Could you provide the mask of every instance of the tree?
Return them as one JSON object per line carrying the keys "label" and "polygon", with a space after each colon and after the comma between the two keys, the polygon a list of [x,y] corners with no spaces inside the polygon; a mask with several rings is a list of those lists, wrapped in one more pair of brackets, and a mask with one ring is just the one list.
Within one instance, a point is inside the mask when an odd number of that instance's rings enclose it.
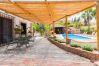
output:
{"label": "tree", "polygon": [[49,32],[51,29],[52,28],[48,25],[45,25],[45,28],[46,32]]}
{"label": "tree", "polygon": [[71,23],[67,25],[70,27],[80,28],[83,24],[80,22],[71,22]]}
{"label": "tree", "polygon": [[81,17],[84,19],[84,24],[85,26],[89,26],[90,25],[90,21],[94,18],[96,18],[96,9],[94,8],[95,9],[91,8],[89,9],[88,9],[83,12]]}
{"label": "tree", "polygon": [[33,29],[41,34],[41,36],[44,34],[45,30],[45,26],[42,24],[34,23],[32,26]]}
{"label": "tree", "polygon": [[95,9],[91,8],[83,12],[82,17],[84,20],[84,25],[87,26],[88,26],[88,33],[90,33],[90,21],[94,18],[96,18],[96,9],[94,8]]}
{"label": "tree", "polygon": [[80,17],[74,17],[73,21],[71,22],[80,22]]}
{"label": "tree", "polygon": [[66,23],[64,21],[60,21],[59,20],[58,25],[65,26]]}

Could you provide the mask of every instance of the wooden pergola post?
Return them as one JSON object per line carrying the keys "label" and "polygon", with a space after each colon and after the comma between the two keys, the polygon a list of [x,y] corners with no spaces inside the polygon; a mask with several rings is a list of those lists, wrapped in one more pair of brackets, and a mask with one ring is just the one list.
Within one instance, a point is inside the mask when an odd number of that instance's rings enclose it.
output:
{"label": "wooden pergola post", "polygon": [[55,36],[55,24],[53,20],[52,26],[53,32],[53,36]]}
{"label": "wooden pergola post", "polygon": [[68,44],[68,16],[65,17],[66,21],[66,44]]}
{"label": "wooden pergola post", "polygon": [[96,7],[96,12],[97,24],[97,48],[99,51],[99,2],[97,2]]}

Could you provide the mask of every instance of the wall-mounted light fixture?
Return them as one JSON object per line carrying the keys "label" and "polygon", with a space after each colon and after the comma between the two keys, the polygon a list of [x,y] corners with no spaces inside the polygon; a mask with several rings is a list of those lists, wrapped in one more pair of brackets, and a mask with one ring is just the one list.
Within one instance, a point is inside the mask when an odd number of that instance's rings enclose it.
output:
{"label": "wall-mounted light fixture", "polygon": [[20,25],[16,25],[16,27],[20,27]]}
{"label": "wall-mounted light fixture", "polygon": [[30,29],[32,27],[28,27],[25,29]]}

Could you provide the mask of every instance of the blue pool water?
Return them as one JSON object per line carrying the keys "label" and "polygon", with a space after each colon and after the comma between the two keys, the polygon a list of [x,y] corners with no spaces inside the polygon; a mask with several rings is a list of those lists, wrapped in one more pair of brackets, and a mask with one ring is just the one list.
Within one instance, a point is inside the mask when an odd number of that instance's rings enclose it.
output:
{"label": "blue pool water", "polygon": [[[74,39],[83,40],[88,40],[92,38],[81,36],[74,34],[68,34],[68,38],[70,39]],[[66,34],[62,34],[63,37],[66,38]]]}

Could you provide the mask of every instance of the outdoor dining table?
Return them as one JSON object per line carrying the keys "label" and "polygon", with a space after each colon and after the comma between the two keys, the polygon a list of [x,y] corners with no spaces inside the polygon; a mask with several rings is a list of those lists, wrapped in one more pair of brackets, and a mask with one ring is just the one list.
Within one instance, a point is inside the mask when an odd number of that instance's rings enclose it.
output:
{"label": "outdoor dining table", "polygon": [[30,37],[20,37],[22,38],[17,38],[11,42],[5,43],[6,44],[6,48],[7,50],[9,46],[17,44],[16,47],[20,47],[19,48],[23,46],[24,44],[27,48],[28,47],[27,43],[28,45],[30,41],[34,42],[33,41],[35,40],[30,40],[32,38]]}

